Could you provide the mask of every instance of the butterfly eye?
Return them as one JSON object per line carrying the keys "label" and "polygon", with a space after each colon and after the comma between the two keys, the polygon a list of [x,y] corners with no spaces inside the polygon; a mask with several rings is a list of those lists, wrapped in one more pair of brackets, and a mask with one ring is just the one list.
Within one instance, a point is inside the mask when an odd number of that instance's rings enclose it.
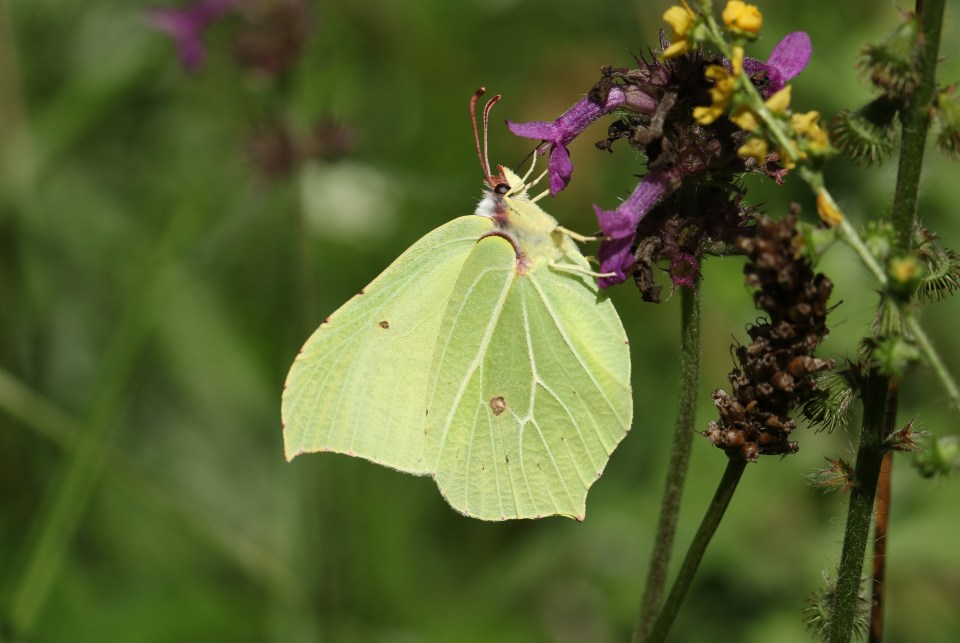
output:
{"label": "butterfly eye", "polygon": [[504,195],[509,192],[510,188],[509,184],[503,183],[498,183],[494,189],[494,192],[499,195]]}

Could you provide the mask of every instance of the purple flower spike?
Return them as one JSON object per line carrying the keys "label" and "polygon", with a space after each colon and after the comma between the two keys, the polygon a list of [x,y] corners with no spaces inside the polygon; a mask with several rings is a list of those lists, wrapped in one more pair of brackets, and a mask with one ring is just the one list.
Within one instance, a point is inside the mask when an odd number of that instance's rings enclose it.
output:
{"label": "purple flower spike", "polygon": [[180,61],[184,68],[192,71],[198,69],[206,59],[206,53],[202,40],[203,30],[233,6],[235,0],[199,0],[196,4],[178,9],[159,7],[150,9],[148,19],[151,26],[155,29],[170,36],[177,45]]}
{"label": "purple flower spike", "polygon": [[670,183],[667,173],[654,171],[648,174],[628,198],[615,211],[606,211],[595,205],[594,207],[604,239],[599,248],[598,257],[601,265],[600,271],[604,273],[614,273],[613,277],[602,277],[598,279],[598,284],[602,289],[626,281],[626,272],[633,263],[631,248],[638,224],[668,191]]}
{"label": "purple flower spike", "polygon": [[766,63],[750,58],[744,58],[743,69],[751,77],[764,73],[767,79],[767,85],[761,89],[763,97],[767,98],[784,87],[786,83],[796,76],[808,65],[812,52],[812,44],[808,35],[804,32],[793,32],[786,35],[775,47]]}
{"label": "purple flower spike", "polygon": [[522,123],[507,122],[508,129],[515,135],[545,142],[538,150],[538,154],[543,154],[549,147],[550,151],[548,167],[550,194],[554,196],[564,189],[570,182],[573,170],[573,166],[566,146],[572,141],[588,126],[602,116],[622,106],[641,113],[653,114],[656,108],[656,102],[648,95],[633,88],[626,91],[619,87],[612,87],[608,93],[606,101],[602,106],[587,98],[582,99],[552,123],[537,121]]}

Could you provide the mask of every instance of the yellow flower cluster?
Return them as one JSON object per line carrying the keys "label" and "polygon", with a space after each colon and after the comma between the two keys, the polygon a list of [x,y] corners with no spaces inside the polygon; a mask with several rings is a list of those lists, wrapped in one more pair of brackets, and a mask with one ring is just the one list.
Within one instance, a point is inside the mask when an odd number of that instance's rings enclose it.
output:
{"label": "yellow flower cluster", "polygon": [[687,37],[695,22],[696,16],[684,0],[680,0],[682,6],[672,6],[663,14],[662,19],[673,28],[672,44],[663,52],[664,60],[686,54],[690,49],[690,43]]}
{"label": "yellow flower cluster", "polygon": [[[751,137],[736,153],[742,158],[754,158],[759,163],[763,163],[768,152],[768,147],[765,139],[760,137]],[[788,85],[769,97],[764,104],[771,113],[778,114],[784,114],[790,106],[792,87]],[[760,126],[760,119],[751,109],[743,108],[731,116],[730,120],[743,130],[750,131],[756,131]],[[784,154],[780,155],[784,157],[781,162],[790,170],[794,165]]]}
{"label": "yellow flower cluster", "polygon": [[747,4],[739,0],[730,0],[721,14],[724,23],[728,28],[733,29],[750,34],[757,34],[761,28],[763,19],[760,11],[756,6]]}
{"label": "yellow flower cluster", "polygon": [[[810,156],[826,156],[831,150],[827,131],[819,125],[820,113],[815,110],[801,114],[791,114],[790,119],[790,128],[793,134],[791,145],[794,159],[789,156],[782,148],[779,153],[780,163],[787,169],[793,169],[796,165],[795,160],[805,160]],[[749,138],[736,152],[742,158],[754,158],[759,163],[764,163],[768,150],[768,144],[764,138],[758,136]],[[790,98],[790,86],[788,85],[765,101],[767,108],[775,114],[784,114],[789,106]],[[749,110],[743,110],[737,114],[733,115],[729,118],[742,129],[754,132],[759,126],[759,117]]]}
{"label": "yellow flower cluster", "polygon": [[710,89],[711,105],[694,107],[693,116],[697,123],[703,125],[708,125],[723,115],[729,108],[736,86],[737,80],[741,73],[744,51],[742,47],[734,47],[729,71],[721,65],[709,65],[704,72],[706,78],[714,80],[714,86]]}

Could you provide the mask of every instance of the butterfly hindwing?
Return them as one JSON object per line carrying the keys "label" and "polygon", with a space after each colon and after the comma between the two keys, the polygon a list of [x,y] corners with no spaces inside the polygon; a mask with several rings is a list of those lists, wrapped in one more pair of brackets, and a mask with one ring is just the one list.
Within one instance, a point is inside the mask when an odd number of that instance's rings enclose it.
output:
{"label": "butterfly hindwing", "polygon": [[[545,261],[518,271],[514,246],[499,237],[491,237],[478,243],[464,264],[439,332],[427,423],[427,454],[440,490],[453,507],[470,516],[490,520],[561,515],[583,518],[587,490],[603,469],[611,452],[628,430],[633,410],[629,383],[629,354],[622,326],[609,300],[599,299],[595,283],[587,277],[549,267]],[[564,260],[586,267],[587,263],[571,243]]]}

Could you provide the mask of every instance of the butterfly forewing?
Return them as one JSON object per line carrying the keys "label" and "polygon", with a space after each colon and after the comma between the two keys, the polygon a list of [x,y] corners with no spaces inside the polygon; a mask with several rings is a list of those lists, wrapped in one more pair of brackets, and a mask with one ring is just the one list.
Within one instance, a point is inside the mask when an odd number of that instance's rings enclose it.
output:
{"label": "butterfly forewing", "polygon": [[307,341],[290,370],[284,391],[282,409],[286,455],[289,459],[303,452],[333,451],[362,457],[409,473],[422,474],[430,472],[424,453],[425,401],[438,330],[462,266],[479,239],[493,228],[493,222],[483,216],[463,216],[423,236],[362,291],[329,317]]}

